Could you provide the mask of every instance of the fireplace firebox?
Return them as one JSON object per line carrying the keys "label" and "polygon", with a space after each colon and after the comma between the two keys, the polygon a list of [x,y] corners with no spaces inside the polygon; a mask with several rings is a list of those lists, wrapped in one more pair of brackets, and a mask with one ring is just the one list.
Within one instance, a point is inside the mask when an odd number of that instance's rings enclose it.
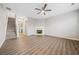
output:
{"label": "fireplace firebox", "polygon": [[42,34],[42,30],[37,30],[37,34]]}

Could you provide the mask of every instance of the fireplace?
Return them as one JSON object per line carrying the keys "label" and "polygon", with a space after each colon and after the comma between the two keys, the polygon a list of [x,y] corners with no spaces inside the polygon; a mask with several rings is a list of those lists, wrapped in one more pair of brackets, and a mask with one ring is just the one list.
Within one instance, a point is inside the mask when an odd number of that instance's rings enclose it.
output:
{"label": "fireplace", "polygon": [[42,27],[36,27],[35,30],[35,35],[44,35],[44,27],[40,26]]}
{"label": "fireplace", "polygon": [[37,30],[37,34],[42,34],[42,30]]}

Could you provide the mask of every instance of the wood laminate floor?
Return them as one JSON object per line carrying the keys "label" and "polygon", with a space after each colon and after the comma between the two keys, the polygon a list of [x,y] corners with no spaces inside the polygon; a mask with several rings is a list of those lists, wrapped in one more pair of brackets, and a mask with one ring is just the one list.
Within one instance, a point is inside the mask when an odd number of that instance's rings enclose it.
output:
{"label": "wood laminate floor", "polygon": [[21,35],[19,39],[14,39],[6,40],[3,45],[1,49],[0,47],[0,54],[3,55],[78,55],[79,53],[79,41],[71,40],[61,38],[46,36],[30,36],[28,37],[24,35]]}

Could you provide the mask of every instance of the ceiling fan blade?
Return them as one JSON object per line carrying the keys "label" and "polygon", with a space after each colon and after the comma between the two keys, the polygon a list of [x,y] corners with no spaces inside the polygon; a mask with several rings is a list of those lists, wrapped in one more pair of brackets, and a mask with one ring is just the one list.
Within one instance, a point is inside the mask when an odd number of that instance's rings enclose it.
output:
{"label": "ceiling fan blade", "polygon": [[42,13],[40,12],[36,13],[38,14]]}
{"label": "ceiling fan blade", "polygon": [[10,11],[11,11],[11,8],[7,7],[5,8]]}
{"label": "ceiling fan blade", "polygon": [[44,7],[42,7],[42,8],[44,11],[47,5],[46,3],[45,3]]}
{"label": "ceiling fan blade", "polygon": [[46,10],[44,11],[53,11],[50,9]]}
{"label": "ceiling fan blade", "polygon": [[37,8],[34,9],[41,11],[41,9]]}
{"label": "ceiling fan blade", "polygon": [[72,3],[72,5],[75,5],[75,3]]}
{"label": "ceiling fan blade", "polygon": [[45,11],[43,14],[46,15]]}

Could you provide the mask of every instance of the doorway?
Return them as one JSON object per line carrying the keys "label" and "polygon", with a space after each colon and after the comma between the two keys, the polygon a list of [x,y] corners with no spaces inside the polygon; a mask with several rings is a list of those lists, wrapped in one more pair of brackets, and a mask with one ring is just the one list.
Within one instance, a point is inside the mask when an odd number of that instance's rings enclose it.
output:
{"label": "doorway", "polygon": [[16,29],[17,27],[17,37],[20,37],[22,35],[27,35],[27,18],[22,17],[18,17],[17,20],[16,25],[17,25]]}

